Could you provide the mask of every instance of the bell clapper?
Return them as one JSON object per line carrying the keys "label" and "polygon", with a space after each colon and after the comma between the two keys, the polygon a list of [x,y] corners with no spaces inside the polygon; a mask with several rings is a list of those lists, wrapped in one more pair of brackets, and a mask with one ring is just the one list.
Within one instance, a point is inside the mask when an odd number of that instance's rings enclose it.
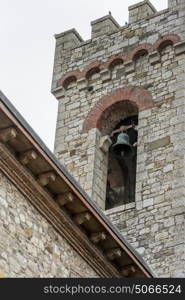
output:
{"label": "bell clapper", "polygon": [[125,156],[125,152],[123,151],[121,151],[121,157],[124,157]]}

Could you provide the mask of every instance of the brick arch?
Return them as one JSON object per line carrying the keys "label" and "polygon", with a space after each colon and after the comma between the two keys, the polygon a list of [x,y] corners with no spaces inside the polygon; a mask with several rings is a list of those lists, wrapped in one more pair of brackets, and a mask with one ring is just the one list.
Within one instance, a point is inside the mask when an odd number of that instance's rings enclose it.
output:
{"label": "brick arch", "polygon": [[78,70],[74,71],[72,71],[68,73],[60,79],[59,80],[57,83],[57,87],[62,86],[65,88],[67,88],[68,85],[73,81],[75,81],[80,78],[80,71]]}
{"label": "brick arch", "polygon": [[137,116],[138,114],[138,108],[136,103],[132,101],[128,100],[123,100],[125,101],[120,101],[113,104],[106,109],[98,120],[97,123],[97,128],[101,131],[102,135],[110,135],[112,132],[120,122],[129,117]]}
{"label": "brick arch", "polygon": [[84,77],[88,79],[91,75],[91,74],[96,73],[96,72],[101,70],[101,63],[99,61],[95,61],[95,62],[90,63],[84,70],[81,75],[83,76],[81,77]]}
{"label": "brick arch", "polygon": [[140,56],[144,54],[148,54],[152,49],[152,45],[150,44],[142,44],[138,46],[131,52],[129,59],[131,60],[135,60],[140,57]]}
{"label": "brick arch", "polygon": [[91,79],[91,77],[95,74],[100,72],[100,68],[99,67],[95,67],[91,69],[86,73],[86,76],[85,74],[86,79]]}
{"label": "brick arch", "polygon": [[138,109],[138,111],[140,111],[154,107],[154,103],[151,96],[147,91],[140,87],[129,86],[131,87],[127,87],[116,90],[113,92],[103,97],[91,110],[87,116],[84,122],[83,130],[86,132],[93,128],[99,128],[100,120],[102,117],[104,113],[108,108],[117,103],[124,101],[130,101],[137,105]]}
{"label": "brick arch", "polygon": [[154,49],[159,51],[167,45],[171,44],[173,45],[178,42],[180,41],[180,37],[177,35],[171,34],[173,35],[166,35],[155,42],[154,46],[153,47]]}
{"label": "brick arch", "polygon": [[105,69],[106,68],[110,70],[113,68],[114,68],[114,66],[120,63],[124,63],[124,60],[122,55],[114,55],[110,57],[105,65]]}

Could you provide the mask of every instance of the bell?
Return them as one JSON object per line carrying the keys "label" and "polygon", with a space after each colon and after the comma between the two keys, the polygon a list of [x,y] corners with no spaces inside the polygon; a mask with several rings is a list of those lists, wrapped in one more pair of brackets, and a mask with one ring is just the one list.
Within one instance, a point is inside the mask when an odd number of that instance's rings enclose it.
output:
{"label": "bell", "polygon": [[131,144],[130,143],[129,137],[127,133],[120,133],[117,138],[117,139],[116,143],[112,145],[112,150],[115,155],[122,157],[127,157],[132,155],[133,153],[133,149]]}

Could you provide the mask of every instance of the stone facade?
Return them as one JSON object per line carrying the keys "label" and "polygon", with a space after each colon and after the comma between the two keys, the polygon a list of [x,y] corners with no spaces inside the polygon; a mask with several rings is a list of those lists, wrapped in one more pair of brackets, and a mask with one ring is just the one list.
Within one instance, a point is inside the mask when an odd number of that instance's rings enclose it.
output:
{"label": "stone facade", "polygon": [[1,228],[0,251],[0,277],[52,277],[99,277],[95,272],[83,259],[53,228],[42,215],[40,215],[37,211],[19,191],[6,177],[3,173],[0,173],[0,224]]}
{"label": "stone facade", "polygon": [[148,0],[129,8],[129,24],[123,27],[119,26],[112,16],[107,16],[92,22],[92,39],[84,42],[74,29],[56,36],[56,46],[52,90],[59,102],[55,147],[55,153],[68,169],[97,204],[104,210],[105,200],[108,158],[108,137],[115,126],[123,117],[127,117],[137,112],[139,118],[137,160],[136,193],[136,201],[105,212],[112,221],[153,269],[159,277],[185,277],[184,250],[184,216],[185,208],[184,203],[185,183],[185,137],[184,133],[185,119],[185,108],[184,104],[185,94],[185,0],[169,0],[169,8],[158,13]]}

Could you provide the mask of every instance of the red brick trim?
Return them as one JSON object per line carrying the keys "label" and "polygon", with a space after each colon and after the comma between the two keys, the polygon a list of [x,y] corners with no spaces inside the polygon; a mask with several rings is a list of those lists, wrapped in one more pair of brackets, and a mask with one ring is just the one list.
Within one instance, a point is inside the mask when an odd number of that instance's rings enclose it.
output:
{"label": "red brick trim", "polygon": [[84,122],[83,129],[86,132],[93,128],[98,128],[98,124],[100,124],[100,120],[106,110],[112,105],[121,101],[129,100],[133,102],[137,105],[139,111],[140,111],[154,107],[154,103],[151,96],[147,91],[140,87],[130,86],[131,87],[127,87],[116,90],[113,92],[105,96],[92,108]]}
{"label": "red brick trim", "polygon": [[178,35],[166,35],[162,38],[161,38],[157,41],[156,42],[153,46],[154,50],[158,50],[159,51],[163,49],[163,47],[164,47],[169,44],[175,45],[174,44],[180,41],[180,39]]}
{"label": "red brick trim", "polygon": [[137,58],[145,53],[148,54],[152,49],[152,45],[150,44],[142,44],[138,46],[132,51],[130,57],[129,55],[129,60],[133,60],[133,61],[137,59]]}
{"label": "red brick trim", "polygon": [[72,71],[68,73],[59,80],[57,84],[57,87],[62,86],[66,89],[69,84],[70,83],[73,81],[75,81],[80,78],[80,76],[81,72],[78,70],[74,71]]}
{"label": "red brick trim", "polygon": [[119,63],[124,63],[124,59],[122,55],[121,54],[119,55],[115,55],[111,56],[105,64],[105,68],[109,69],[110,70],[116,65]]}
{"label": "red brick trim", "polygon": [[98,61],[96,61],[92,63],[87,66],[81,74],[81,77],[84,77],[88,79],[91,75],[95,73],[100,71],[101,69],[101,63]]}

